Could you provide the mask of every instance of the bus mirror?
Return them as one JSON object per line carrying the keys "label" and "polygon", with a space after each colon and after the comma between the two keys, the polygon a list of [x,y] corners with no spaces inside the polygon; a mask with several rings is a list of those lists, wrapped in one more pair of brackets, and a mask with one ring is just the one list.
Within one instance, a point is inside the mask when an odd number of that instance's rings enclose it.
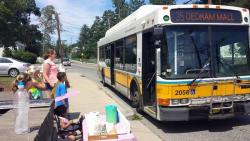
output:
{"label": "bus mirror", "polygon": [[162,43],[160,42],[162,42],[163,28],[161,27],[155,27],[154,30],[153,34],[154,36],[154,43],[156,48],[160,48]]}
{"label": "bus mirror", "polygon": [[155,40],[155,44],[154,42],[156,48],[160,48],[162,44],[161,41],[162,40]]}
{"label": "bus mirror", "polygon": [[158,39],[163,35],[163,28],[161,27],[155,27],[154,29],[154,33],[153,33],[155,38]]}

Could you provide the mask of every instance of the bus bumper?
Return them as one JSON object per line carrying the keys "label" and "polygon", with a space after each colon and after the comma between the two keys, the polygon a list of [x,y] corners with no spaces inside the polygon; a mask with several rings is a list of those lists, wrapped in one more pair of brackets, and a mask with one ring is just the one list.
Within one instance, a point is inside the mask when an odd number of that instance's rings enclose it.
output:
{"label": "bus bumper", "polygon": [[212,115],[211,116],[209,112],[210,110],[209,106],[205,106],[185,107],[163,107],[159,106],[158,117],[160,121],[185,121],[201,119],[222,119],[229,118],[233,117],[237,115],[249,114],[250,112],[250,101],[246,101],[248,102],[240,102],[234,103],[234,112],[232,113],[219,113]]}

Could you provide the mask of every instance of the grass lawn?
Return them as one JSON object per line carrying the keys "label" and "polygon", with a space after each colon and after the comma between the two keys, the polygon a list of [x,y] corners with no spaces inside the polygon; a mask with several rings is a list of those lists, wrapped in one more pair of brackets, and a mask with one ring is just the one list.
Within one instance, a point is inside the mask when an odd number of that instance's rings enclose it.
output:
{"label": "grass lawn", "polygon": [[15,78],[11,77],[4,76],[0,76],[0,87],[2,87],[6,89],[11,89],[12,85],[12,81],[13,82]]}

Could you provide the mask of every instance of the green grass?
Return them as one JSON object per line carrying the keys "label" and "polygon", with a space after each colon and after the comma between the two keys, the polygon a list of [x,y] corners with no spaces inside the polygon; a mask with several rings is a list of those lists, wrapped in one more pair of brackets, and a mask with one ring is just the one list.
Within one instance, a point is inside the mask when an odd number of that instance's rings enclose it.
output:
{"label": "green grass", "polygon": [[71,59],[76,61],[80,61],[80,58],[71,58]]}
{"label": "green grass", "polygon": [[12,77],[2,76],[0,76],[0,87],[5,87],[3,88],[10,89],[12,86],[12,82],[16,79]]}
{"label": "green grass", "polygon": [[128,117],[127,116],[128,120],[133,120],[131,121],[136,120],[142,120],[142,117],[139,115],[135,113],[135,114],[132,115]]}
{"label": "green grass", "polygon": [[97,63],[97,59],[84,59],[84,62],[89,63]]}

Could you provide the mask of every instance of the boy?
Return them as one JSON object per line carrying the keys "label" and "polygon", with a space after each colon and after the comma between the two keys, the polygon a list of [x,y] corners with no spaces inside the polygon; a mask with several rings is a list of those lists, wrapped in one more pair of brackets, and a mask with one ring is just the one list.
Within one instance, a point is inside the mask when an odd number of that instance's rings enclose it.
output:
{"label": "boy", "polygon": [[[59,72],[57,75],[58,82],[56,86],[56,97],[59,97],[65,95],[67,92],[67,88],[65,84],[64,85],[65,81],[67,81],[66,73],[64,72]],[[67,98],[65,99],[64,99],[60,101],[55,102],[55,108],[63,106],[65,106],[67,110],[69,107],[68,98]]]}

